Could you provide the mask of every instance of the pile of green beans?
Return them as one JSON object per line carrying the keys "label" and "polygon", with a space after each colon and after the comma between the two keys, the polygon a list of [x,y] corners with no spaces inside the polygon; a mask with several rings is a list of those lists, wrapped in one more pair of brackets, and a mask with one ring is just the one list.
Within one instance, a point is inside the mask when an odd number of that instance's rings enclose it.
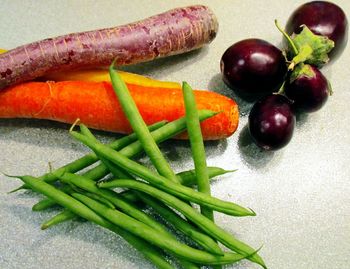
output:
{"label": "pile of green beans", "polygon": [[[80,132],[74,130],[75,124],[70,130],[71,136],[89,147],[92,152],[72,162],[39,177],[25,176],[17,176],[24,184],[16,190],[27,188],[47,196],[32,207],[33,211],[40,211],[57,205],[60,209],[59,213],[43,223],[41,228],[45,229],[75,218],[83,218],[105,228],[122,237],[158,268],[173,268],[166,257],[176,258],[181,266],[188,269],[212,266],[219,268],[223,265],[230,264],[247,259],[266,268],[265,263],[258,253],[259,249],[255,249],[234,237],[214,222],[214,211],[240,217],[255,216],[255,212],[250,209],[228,201],[223,201],[210,195],[210,178],[230,172],[217,167],[207,167],[205,149],[199,122],[217,114],[211,111],[198,111],[192,89],[187,83],[183,83],[183,91],[186,116],[172,122],[160,122],[148,127],[144,122],[125,84],[115,70],[112,64],[109,70],[114,90],[123,110],[135,132],[108,144],[102,144],[84,124],[79,124]],[[194,163],[194,169],[175,174],[158,146],[158,144],[182,132],[187,129]],[[156,168],[156,172],[132,159],[144,151]],[[179,242],[173,233],[175,230],[183,234],[191,244]],[[165,221],[160,223],[153,215],[158,214]],[[201,207],[199,211],[190,203],[195,203]],[[223,244],[228,250],[224,251],[218,243]],[[198,190],[193,189],[193,185],[198,185]]]}

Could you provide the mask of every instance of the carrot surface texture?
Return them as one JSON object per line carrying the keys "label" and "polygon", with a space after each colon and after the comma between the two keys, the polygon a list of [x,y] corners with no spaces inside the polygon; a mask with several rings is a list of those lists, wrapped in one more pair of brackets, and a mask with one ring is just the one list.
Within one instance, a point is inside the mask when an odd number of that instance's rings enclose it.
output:
{"label": "carrot surface texture", "polygon": [[0,89],[22,82],[32,80],[54,71],[65,71],[85,67],[108,66],[114,59],[117,66],[133,64],[152,60],[158,58],[187,52],[201,47],[214,39],[218,29],[218,23],[216,17],[208,7],[200,5],[196,5],[182,8],[178,8],[156,15],[140,21],[121,26],[85,32],[73,33],[67,35],[46,39],[21,46],[0,54]]}
{"label": "carrot surface texture", "polygon": [[[132,131],[118,101],[115,97],[112,86],[110,82],[73,81],[64,81],[56,82],[49,81],[45,82],[28,82],[12,86],[0,91],[0,118],[28,118],[47,119],[67,123],[74,123],[78,117],[83,123],[91,128],[121,133],[128,133]],[[130,92],[144,120],[148,125],[162,120],[172,121],[185,115],[185,111],[181,87],[175,88],[146,87],[127,83]],[[214,92],[195,90],[194,92],[198,109],[206,109],[221,112],[213,117],[204,121],[201,125],[204,140],[213,140],[227,138],[237,129],[239,117],[238,107],[234,100]],[[188,138],[185,133],[177,138]]]}

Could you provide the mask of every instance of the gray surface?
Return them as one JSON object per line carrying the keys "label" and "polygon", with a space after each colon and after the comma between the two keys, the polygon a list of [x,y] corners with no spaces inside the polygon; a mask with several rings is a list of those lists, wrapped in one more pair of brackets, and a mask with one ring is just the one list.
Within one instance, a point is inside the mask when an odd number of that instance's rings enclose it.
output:
{"label": "gray surface", "polygon": [[[40,39],[70,32],[94,29],[131,22],[174,7],[197,3],[208,4],[219,17],[220,29],[218,36],[210,46],[200,51],[177,57],[129,68],[128,70],[166,80],[187,81],[196,88],[209,88],[237,99],[241,109],[241,119],[238,131],[226,141],[207,143],[208,163],[230,169],[235,168],[239,169],[234,175],[220,177],[212,186],[214,195],[220,198],[235,201],[254,209],[258,215],[253,218],[237,219],[220,214],[216,215],[217,222],[238,237],[256,247],[264,245],[261,253],[270,269],[286,268],[313,269],[327,268],[338,269],[350,269],[350,198],[349,175],[350,117],[348,111],[350,101],[349,70],[350,51],[349,46],[340,59],[323,71],[333,84],[334,94],[322,110],[299,120],[293,139],[287,147],[275,153],[263,153],[249,142],[246,129],[247,115],[251,104],[236,98],[222,82],[219,73],[219,60],[225,49],[234,42],[250,37],[259,37],[278,45],[282,38],[272,22],[276,17],[283,25],[292,10],[302,2],[289,0],[250,1],[138,1],[134,0],[124,1],[36,1],[2,0],[0,6],[0,47],[9,48]],[[0,268],[6,269],[13,268],[152,268],[145,260],[118,237],[89,223],[73,222],[63,224],[47,231],[40,231],[40,224],[57,211],[38,213],[31,212],[31,205],[38,200],[37,196],[27,192],[6,196],[6,192],[19,185],[18,181],[12,180],[0,175]],[[39,175],[47,170],[49,160],[55,168],[79,156],[87,150],[68,136],[67,126],[44,121],[0,120],[0,170],[12,174],[30,174]],[[174,168],[178,171],[192,167],[188,146],[185,142],[168,143],[162,147]],[[350,12],[350,2],[346,0],[335,1],[346,11]],[[244,262],[231,268],[259,268],[251,263]],[[105,141],[112,139],[111,134],[99,133],[99,137]]]}

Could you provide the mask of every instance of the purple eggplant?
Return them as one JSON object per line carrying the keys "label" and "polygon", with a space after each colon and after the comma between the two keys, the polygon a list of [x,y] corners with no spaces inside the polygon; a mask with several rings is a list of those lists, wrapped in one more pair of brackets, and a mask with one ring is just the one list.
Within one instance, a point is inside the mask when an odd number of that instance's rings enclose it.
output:
{"label": "purple eggplant", "polygon": [[285,95],[293,101],[293,108],[300,111],[307,112],[313,112],[319,110],[326,102],[331,91],[329,82],[324,75],[315,67],[310,65],[302,64],[296,68],[291,75],[290,82],[285,84],[285,88],[284,91]]}
{"label": "purple eggplant", "polygon": [[287,70],[285,59],[281,51],[270,43],[260,39],[247,39],[236,43],[231,46],[226,50],[221,59],[220,66],[224,82],[231,88],[239,92],[247,95],[251,94],[266,93],[271,93],[280,87],[284,80]]}
{"label": "purple eggplant", "polygon": [[271,94],[256,102],[250,112],[248,122],[249,130],[254,142],[260,147],[266,150],[276,150],[281,148],[288,144],[292,137],[296,120],[292,110],[291,101],[286,97],[279,94]]}
{"label": "purple eggplant", "polygon": [[325,1],[312,1],[302,5],[295,10],[287,21],[286,30],[287,34],[291,35],[300,33],[302,29],[301,25],[305,25],[315,34],[325,36],[334,41],[335,45],[334,49],[329,54],[330,59],[333,60],[337,58],[343,51],[347,43],[348,37],[348,22],[345,13],[340,7],[333,3]]}

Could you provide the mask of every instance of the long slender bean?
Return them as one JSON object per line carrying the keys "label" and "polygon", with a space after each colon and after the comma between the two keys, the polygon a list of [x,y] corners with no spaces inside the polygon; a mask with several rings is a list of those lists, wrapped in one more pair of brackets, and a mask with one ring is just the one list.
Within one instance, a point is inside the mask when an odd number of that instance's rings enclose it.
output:
{"label": "long slender bean", "polygon": [[163,258],[159,249],[150,244],[138,237],[114,225],[108,221],[104,218],[98,215],[88,207],[83,204],[69,195],[57,189],[51,185],[43,181],[33,177],[29,176],[23,176],[19,177],[16,177],[20,179],[32,189],[38,192],[43,194],[61,205],[71,211],[83,218],[93,222],[114,232],[121,236],[136,249],[140,251],[144,256],[155,264],[158,268],[165,269],[170,269],[173,267]]}
{"label": "long slender bean", "polygon": [[[180,172],[176,174],[181,184],[187,186],[191,186],[196,185],[197,181],[197,179],[196,174],[194,169],[190,169],[192,170],[188,170]],[[236,170],[226,170],[219,167],[209,166],[207,167],[208,173],[208,175],[210,180],[217,176],[223,175],[225,174],[234,172]]]}
{"label": "long slender bean", "polygon": [[[115,208],[115,205],[128,215],[142,222],[155,229],[158,233],[162,233],[163,235],[173,237],[163,226],[153,219],[146,214],[134,207],[125,200],[117,196],[112,192],[98,189],[96,186],[94,181],[85,178],[84,181],[81,181],[83,178],[74,174],[69,174],[72,178],[78,179],[81,184],[75,184],[80,188],[93,192],[91,193],[84,193],[86,196],[103,203],[111,208]],[[110,161],[96,154],[106,166],[110,170],[114,176],[122,178],[125,176],[129,176],[129,174],[110,162]],[[182,264],[185,269],[199,269],[199,267],[195,264],[182,259],[180,259],[180,263]],[[96,139],[89,129],[84,127],[80,129],[83,133],[92,139]],[[74,182],[69,181],[70,184]]]}
{"label": "long slender bean", "polygon": [[197,192],[192,189],[165,179],[163,176],[155,173],[147,168],[136,162],[127,158],[118,152],[79,133],[71,130],[71,135],[107,159],[116,164],[122,167],[129,172],[134,174],[155,185],[161,189],[174,195],[182,199],[204,205],[217,211],[236,216],[255,216],[254,212],[250,210],[233,203],[218,199],[206,194]]}
{"label": "long slender bean", "polygon": [[[32,206],[32,210],[35,211],[41,211],[52,207],[58,204],[54,201],[48,198],[44,198]],[[71,187],[67,185],[65,185],[61,187],[60,190],[66,193],[70,191],[71,189]]]}
{"label": "long slender bean", "polygon": [[98,194],[87,192],[79,192],[91,198],[92,199],[96,200],[113,209],[115,209],[116,208],[114,204],[107,199],[106,199],[103,197],[98,195]]}
{"label": "long slender bean", "polygon": [[[169,123],[155,130],[151,133],[154,139],[159,143],[164,141],[180,133],[185,130],[186,126],[186,121],[184,117]],[[84,177],[85,176],[96,181],[104,177],[109,173],[109,169],[102,163],[92,169],[84,173]],[[130,158],[142,152],[142,146],[139,141],[135,141],[122,149],[120,153]],[[55,174],[65,172],[76,172],[76,170],[70,168],[69,164],[51,172],[52,174],[48,173],[41,177],[39,177],[47,182],[51,182],[56,180],[57,178]],[[136,138],[135,134],[129,135],[131,136],[124,137],[111,143],[112,148],[118,149],[120,144],[125,144],[130,138]],[[211,117],[215,115],[215,113],[211,111],[207,110],[199,110],[199,116],[200,120],[204,120]],[[85,163],[86,159],[90,159],[93,155],[96,160],[97,158],[96,153],[90,153],[84,157],[77,160],[71,163],[73,167],[77,164]],[[45,209],[54,205],[56,203],[47,201],[42,203],[46,205],[44,206],[41,205],[35,206],[36,210],[41,210]],[[184,179],[187,175],[186,175],[181,177]],[[24,186],[22,186],[17,189],[20,189]],[[124,141],[122,143],[118,140]],[[153,128],[157,127],[156,124]]]}
{"label": "long slender bean", "polygon": [[[185,82],[183,82],[182,89],[184,99],[186,120],[187,130],[190,142],[192,155],[194,163],[197,179],[197,183],[198,191],[207,194],[211,195],[209,179],[207,168],[206,157],[203,139],[199,120],[198,115],[196,103],[192,88]],[[204,206],[200,206],[201,213],[209,219],[214,221],[214,214],[213,210]],[[214,269],[221,269],[221,266],[216,265]]]}
{"label": "long slender bean", "polygon": [[[117,178],[130,178],[131,175],[129,173],[115,165],[114,165],[108,160],[101,156],[95,153],[101,161],[108,169],[113,176]],[[84,125],[81,125],[80,127],[81,133],[97,141],[96,137],[92,134],[90,130]]]}
{"label": "long slender bean", "polygon": [[[73,184],[77,187],[90,192],[83,194],[86,196],[105,205],[107,207],[112,209],[119,208],[129,216],[133,217],[137,220],[151,227],[159,234],[172,237],[172,236],[163,226],[146,214],[139,210],[134,207],[133,206],[114,194],[114,192],[107,190],[102,190],[97,188],[94,181],[83,177],[82,176],[69,173],[64,173],[60,179],[63,183]],[[180,259],[180,261],[186,269],[194,269],[198,267],[190,262]]]}
{"label": "long slender bean", "polygon": [[[208,173],[206,167],[206,159],[203,140],[196,106],[195,98],[191,87],[185,82],[183,82],[182,89],[183,92],[186,116],[187,131],[189,137],[194,164],[197,177],[197,183],[198,191],[204,193],[211,194]],[[204,206],[200,206],[201,213],[209,219],[214,221],[214,215],[213,210]],[[216,269],[222,268],[219,266],[215,266]]]}
{"label": "long slender bean", "polygon": [[[113,183],[113,187],[120,188],[125,188],[134,189],[139,191],[144,192],[157,199],[165,203],[171,207],[177,210],[187,217],[188,219],[192,221],[200,228],[216,239],[227,247],[243,255],[245,255],[254,251],[251,247],[240,241],[230,234],[218,226],[213,222],[179,199],[171,195],[148,184],[133,180],[114,180]],[[265,265],[261,257],[257,254],[250,256],[249,258],[250,260],[259,264],[265,267]],[[102,182],[98,184],[101,188],[105,186],[110,188],[110,182]]]}
{"label": "long slender bean", "polygon": [[114,91],[118,98],[120,104],[129,122],[137,136],[139,141],[142,146],[144,150],[159,173],[163,176],[175,182],[179,181],[178,180],[174,172],[171,168],[169,164],[164,157],[152,136],[147,128],[147,126],[144,121],[125,83],[116,70],[114,70],[114,64],[113,62],[109,68],[109,72],[111,79],[112,84]]}
{"label": "long slender bean", "polygon": [[[210,189],[209,178],[206,161],[206,157],[203,139],[201,131],[200,123],[197,110],[195,99],[192,88],[185,82],[183,82],[182,89],[184,100],[186,116],[186,122],[188,135],[189,137],[194,164],[197,177],[197,186],[199,192],[205,193],[210,195],[211,193]],[[200,208],[203,215],[210,219],[210,220],[214,220],[213,210],[202,205]]]}
{"label": "long slender bean", "polygon": [[[99,160],[95,153],[90,153],[78,159],[59,168],[49,172],[37,178],[46,182],[53,182],[57,179],[54,175],[54,173],[60,173],[65,171],[73,173],[77,172],[93,164]],[[117,150],[127,146],[138,139],[135,133],[132,134],[125,136],[110,143],[109,146]],[[161,121],[147,127],[152,131],[158,129],[163,126],[168,122],[166,121]],[[11,193],[19,190],[29,188],[25,184],[9,192]]]}
{"label": "long slender bean", "polygon": [[[190,187],[196,184],[196,176],[195,171],[191,169],[191,170],[184,171],[176,174],[181,184]],[[232,170],[225,170],[221,168],[217,167],[207,167],[210,180],[217,176],[232,172],[234,171]],[[140,201],[137,195],[133,192],[129,190],[128,190],[121,192],[122,197],[127,200],[134,203],[140,202]]]}
{"label": "long slender bean", "polygon": [[[178,134],[182,132],[186,129],[186,122],[184,116],[163,126],[156,130],[151,132],[152,136],[157,143],[160,143],[173,137]],[[97,181],[102,178],[109,174],[109,169],[102,163],[92,169],[83,175]],[[142,152],[143,148],[139,141],[136,141],[120,150],[120,153],[124,155],[129,158],[131,158]],[[201,110],[197,112],[199,113],[199,117],[201,121],[216,115],[216,113],[208,110]]]}
{"label": "long slender bean", "polygon": [[167,232],[163,225],[160,224],[149,216],[140,210],[139,210],[130,204],[120,197],[116,196],[114,192],[109,190],[99,189],[94,181],[79,175],[74,174],[70,173],[65,173],[57,177],[64,183],[72,184],[86,191],[91,192],[97,194],[111,202],[113,205],[128,215],[151,227],[158,232],[167,233]]}
{"label": "long slender bean", "polygon": [[[64,208],[61,212],[53,216],[53,217],[46,221],[41,225],[41,229],[46,229],[58,224],[77,218],[79,216],[74,213]],[[87,193],[87,192],[83,194],[85,195],[102,203],[103,203],[111,208],[115,208],[115,206],[110,202],[108,200],[93,193]]]}
{"label": "long slender bean", "polygon": [[[39,178],[47,182],[52,182],[56,180],[53,175],[55,171],[59,173],[63,171],[74,173],[81,170],[94,163],[100,159],[93,153],[89,153],[81,158],[74,161],[58,169],[45,174]],[[114,141],[107,145],[110,147],[117,150],[123,148],[137,140],[137,137],[135,133],[125,136]],[[154,131],[160,128],[165,125],[166,125],[167,121],[161,121],[149,126],[150,130]]]}
{"label": "long slender bean", "polygon": [[201,250],[196,249],[181,243],[172,238],[156,232],[154,229],[140,222],[117,210],[113,210],[96,201],[93,200],[88,197],[78,193],[73,193],[72,196],[85,204],[98,214],[99,214],[111,222],[133,234],[136,235],[153,244],[172,253],[176,256],[200,264],[226,264],[236,262],[250,255],[254,255],[255,249],[247,255],[243,255],[234,253],[226,253],[222,256],[218,256],[210,254]]}
{"label": "long slender bean", "polygon": [[[186,171],[180,172],[176,174],[181,184],[187,186],[191,186],[196,184],[196,175],[194,170],[188,170]],[[43,198],[43,199],[34,205],[33,204],[32,210],[35,211],[41,211],[52,207],[56,205],[57,205],[57,203],[47,198]],[[227,173],[233,172],[235,170],[225,170],[221,168],[217,167],[207,167],[210,180],[217,176],[223,175]],[[121,192],[122,197],[130,202],[134,203],[138,203],[141,201],[140,200],[137,195],[133,192],[128,190]]]}
{"label": "long slender bean", "polygon": [[44,230],[58,224],[66,221],[71,220],[77,217],[77,214],[76,214],[69,210],[68,209],[64,209],[64,210],[53,217],[46,221],[41,225],[41,229]]}
{"label": "long slender bean", "polygon": [[[58,177],[63,182],[69,184],[73,184],[82,189],[86,191],[94,193],[108,200],[121,209],[125,213],[146,224],[156,230],[160,232],[165,232],[167,233],[163,226],[154,221],[146,218],[141,218],[131,212],[130,208],[128,212],[125,208],[120,206],[120,198],[118,198],[118,194],[110,190],[102,189],[98,188],[95,182],[89,179],[79,175],[68,173],[66,173]],[[141,192],[138,196],[140,200],[146,201],[148,205],[151,205],[160,215],[165,217],[169,222],[174,224],[177,228],[185,232],[185,234],[191,235],[191,238],[196,242],[197,242],[210,252],[219,255],[223,255],[222,251],[210,237],[200,232],[190,225],[190,224],[183,220],[171,210],[164,207],[162,208],[161,204],[153,203],[145,194]]]}
{"label": "long slender bean", "polygon": [[168,222],[201,246],[206,250],[214,254],[223,255],[223,252],[214,240],[210,237],[186,221],[166,205],[158,200],[154,199],[150,196],[146,194],[141,192],[137,192],[139,195],[141,200],[144,201],[147,205],[151,207],[161,216]]}
{"label": "long slender bean", "polygon": [[48,198],[44,198],[32,206],[32,210],[35,211],[42,211],[57,205],[58,204],[54,201]]}

